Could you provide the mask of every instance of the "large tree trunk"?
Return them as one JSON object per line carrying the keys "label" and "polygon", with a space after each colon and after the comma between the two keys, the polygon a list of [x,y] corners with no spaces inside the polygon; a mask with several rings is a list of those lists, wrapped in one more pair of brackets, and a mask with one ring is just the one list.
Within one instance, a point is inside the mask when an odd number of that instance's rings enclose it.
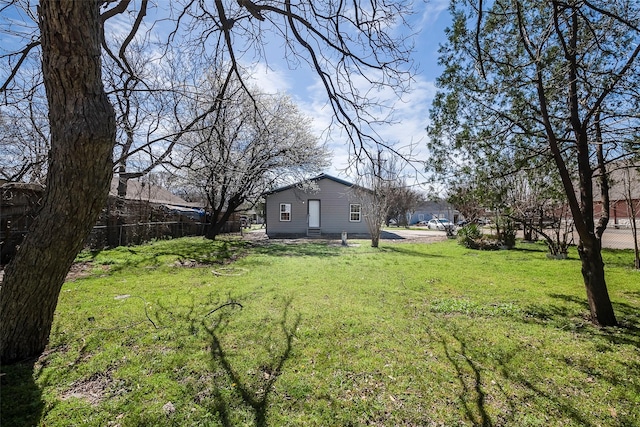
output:
{"label": "large tree trunk", "polygon": [[236,212],[241,203],[234,202],[230,201],[225,210],[219,209],[214,210],[211,214],[211,219],[205,237],[208,239],[215,240],[217,236],[221,233],[224,227],[231,217],[232,214]]}
{"label": "large tree trunk", "polygon": [[0,310],[2,317],[0,328],[0,360],[5,364],[40,355],[47,344],[59,293],[67,273],[75,257],[80,250],[106,199],[112,172],[112,152],[115,142],[115,115],[104,91],[101,78],[101,24],[98,1],[42,0],[40,4],[40,26],[42,41],[44,83],[47,93],[51,134],[51,147],[46,192],[43,207],[13,261],[7,266],[0,294]]}
{"label": "large tree trunk", "polygon": [[605,280],[604,263],[601,254],[601,243],[599,239],[594,239],[588,243],[582,239],[578,249],[582,264],[582,273],[587,294],[587,298],[592,318],[594,322],[602,326],[615,326],[617,322],[607,288]]}

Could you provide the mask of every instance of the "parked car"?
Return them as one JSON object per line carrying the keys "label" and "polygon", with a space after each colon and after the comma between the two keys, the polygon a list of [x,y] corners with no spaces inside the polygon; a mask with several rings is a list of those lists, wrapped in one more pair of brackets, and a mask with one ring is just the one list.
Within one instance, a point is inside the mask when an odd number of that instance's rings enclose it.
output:
{"label": "parked car", "polygon": [[444,219],[432,219],[428,221],[427,226],[429,229],[446,230],[453,229],[454,227],[453,222],[452,224],[449,220],[442,218]]}

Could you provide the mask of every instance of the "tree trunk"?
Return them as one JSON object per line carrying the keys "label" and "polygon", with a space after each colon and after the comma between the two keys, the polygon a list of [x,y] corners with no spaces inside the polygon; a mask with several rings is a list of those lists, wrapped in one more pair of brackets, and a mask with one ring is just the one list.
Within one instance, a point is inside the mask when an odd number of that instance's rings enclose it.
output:
{"label": "tree trunk", "polygon": [[227,206],[227,210],[222,213],[218,211],[212,212],[210,221],[209,226],[205,235],[207,239],[215,240],[218,235],[222,232],[223,228],[230,218],[233,213],[235,213],[239,205],[232,204]]}
{"label": "tree trunk", "polygon": [[51,142],[46,192],[43,206],[13,261],[7,266],[0,294],[0,310],[2,317],[0,328],[0,359],[3,364],[38,356],[44,349],[47,343],[59,294],[67,273],[103,206],[107,196],[112,172],[112,152],[115,142],[115,115],[103,88],[101,77],[101,21],[99,13],[99,1],[41,0],[39,9],[42,49],[43,76],[48,99]]}
{"label": "tree trunk", "polygon": [[378,248],[381,234],[380,227],[378,227],[374,230],[370,230],[371,232],[371,247],[376,248]]}
{"label": "tree trunk", "polygon": [[632,236],[634,244],[634,268],[640,270],[640,250],[638,242],[638,229],[636,219],[635,209],[631,211],[632,215],[631,220]]}
{"label": "tree trunk", "polygon": [[593,322],[601,326],[616,326],[617,322],[605,282],[604,264],[601,254],[601,244],[599,239],[593,239],[593,241],[585,243],[582,239],[578,249],[582,264],[582,273],[586,289],[588,302]]}

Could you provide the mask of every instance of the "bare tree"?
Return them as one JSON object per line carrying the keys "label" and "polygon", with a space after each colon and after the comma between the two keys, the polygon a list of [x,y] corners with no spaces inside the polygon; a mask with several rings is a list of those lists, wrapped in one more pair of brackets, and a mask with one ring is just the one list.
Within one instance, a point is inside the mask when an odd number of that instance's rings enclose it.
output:
{"label": "bare tree", "polygon": [[388,210],[386,219],[387,225],[392,218],[398,225],[408,227],[410,218],[420,204],[424,202],[425,198],[421,192],[407,185],[407,181],[401,178],[396,180],[392,184],[388,189]]}
{"label": "bare tree", "polygon": [[[204,119],[197,132],[193,132],[183,139],[172,155],[178,159],[178,173],[183,176],[182,181],[199,190],[208,204],[209,220],[208,237],[215,238],[232,214],[247,206],[253,206],[267,189],[290,182],[297,181],[318,173],[328,164],[328,153],[310,130],[312,120],[302,115],[288,96],[262,94],[253,89],[251,98],[236,85],[214,116]],[[203,94],[218,93],[215,89],[210,90],[203,83]],[[197,104],[206,107],[207,103],[202,100]]]}
{"label": "bare tree", "polygon": [[[126,54],[133,40],[154,27],[148,1],[42,0],[37,7],[29,3],[2,1],[0,10],[21,12],[39,25],[14,31],[16,23],[2,21],[5,33],[15,36],[2,55],[2,96],[20,91],[21,68],[26,58],[40,49],[42,57],[42,73],[47,95],[51,146],[47,171],[47,184],[44,206],[17,254],[6,269],[0,295],[0,311],[4,314],[0,327],[0,358],[4,364],[40,354],[46,346],[59,293],[67,272],[105,201],[111,179],[116,135],[115,114],[104,90],[102,78],[102,52],[112,59],[124,75],[139,79]],[[324,87],[337,124],[343,127],[357,156],[377,141],[371,126],[380,120],[378,100],[373,98],[376,89],[386,87],[402,93],[411,78],[410,51],[401,32],[396,31],[410,7],[410,1],[372,1],[361,3],[265,0],[257,2],[216,0],[212,2],[171,2],[172,13],[161,17],[165,23],[174,18],[174,30],[165,38],[166,49],[158,54],[163,59],[180,40],[189,50],[191,59],[209,58],[208,51],[222,55],[214,64],[225,64],[240,81],[243,89],[250,95],[249,87],[242,80],[245,61],[266,60],[264,40],[267,33],[281,38],[290,66],[310,65]],[[115,17],[119,18],[119,29],[128,27],[123,38],[114,45],[104,35],[111,27],[107,24]],[[358,91],[355,80],[363,75],[372,90]],[[214,112],[222,105],[226,91],[222,90],[210,110]],[[165,143],[177,144],[177,137]],[[191,130],[187,123],[183,130]]]}
{"label": "bare tree", "polygon": [[24,77],[12,86],[12,91],[4,93],[3,102],[0,106],[0,179],[17,182],[31,182],[44,183],[47,171],[47,157],[49,149],[49,125],[47,119],[47,101],[42,82],[42,73],[39,67],[40,63],[35,52],[27,55],[23,63],[24,71]]}
{"label": "bare tree", "polygon": [[640,214],[640,168],[638,167],[637,160],[631,159],[623,162],[617,162],[611,165],[611,170],[609,170],[608,182],[611,187],[611,192],[616,204],[613,208],[617,210],[616,215],[621,215],[628,218],[629,224],[634,245],[634,268],[640,269],[640,250],[638,242],[638,225],[637,218]]}
{"label": "bare tree", "polygon": [[397,178],[395,166],[395,161],[391,161],[383,156],[382,148],[371,161],[371,157],[362,160],[361,163],[358,184],[355,188],[357,194],[361,201],[363,213],[371,238],[371,246],[375,248],[379,247],[379,243],[382,227],[386,220],[389,210],[389,204],[391,191]]}
{"label": "bare tree", "polygon": [[401,158],[390,154],[384,163],[384,178],[386,182],[386,198],[388,207],[385,220],[387,226],[392,218],[398,225],[408,226],[409,220],[415,210],[425,199],[423,194],[407,183],[408,177],[403,170],[409,165],[403,162]]}
{"label": "bare tree", "polygon": [[40,119],[46,119],[46,114],[40,114],[38,103],[34,101],[19,106],[27,109],[15,108],[0,110],[0,179],[16,182],[18,181],[44,183],[46,174],[46,162],[49,149],[48,138],[48,126],[41,123]]}

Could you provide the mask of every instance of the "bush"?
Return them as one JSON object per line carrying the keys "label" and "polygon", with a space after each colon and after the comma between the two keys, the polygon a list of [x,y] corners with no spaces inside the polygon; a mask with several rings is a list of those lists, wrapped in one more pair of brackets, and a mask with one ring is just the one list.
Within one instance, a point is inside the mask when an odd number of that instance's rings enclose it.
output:
{"label": "bush", "polygon": [[515,247],[516,241],[516,236],[517,230],[513,221],[507,221],[503,224],[503,228],[500,233],[499,238],[503,245],[510,249]]}
{"label": "bush", "polygon": [[482,237],[482,233],[479,227],[475,224],[467,224],[461,228],[458,232],[458,243],[463,246],[467,248],[474,249],[479,249]]}
{"label": "bush", "polygon": [[501,243],[501,245],[509,249],[513,248],[516,243],[516,236],[517,230],[515,221],[509,216],[507,210],[507,214],[499,217],[496,221],[496,227],[498,235],[498,239]]}
{"label": "bush", "polygon": [[[504,243],[503,241],[488,238],[487,236],[483,236],[480,228],[475,224],[468,224],[460,229],[458,232],[458,243],[463,246],[470,249],[485,250],[499,250]],[[514,240],[515,242],[515,235]]]}

